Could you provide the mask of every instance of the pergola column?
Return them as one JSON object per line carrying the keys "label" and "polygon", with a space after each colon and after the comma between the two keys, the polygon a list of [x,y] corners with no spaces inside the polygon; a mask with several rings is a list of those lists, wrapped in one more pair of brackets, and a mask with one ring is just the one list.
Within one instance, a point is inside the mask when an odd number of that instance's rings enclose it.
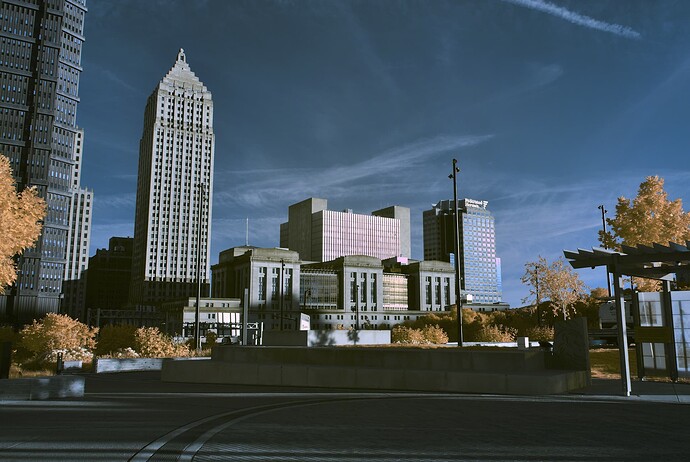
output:
{"label": "pergola column", "polygon": [[628,346],[627,329],[625,311],[625,302],[623,292],[623,279],[617,267],[617,255],[613,255],[614,263],[608,267],[609,272],[613,274],[615,303],[616,307],[616,315],[618,330],[618,339],[621,379],[622,391],[624,396],[631,396],[631,383]]}

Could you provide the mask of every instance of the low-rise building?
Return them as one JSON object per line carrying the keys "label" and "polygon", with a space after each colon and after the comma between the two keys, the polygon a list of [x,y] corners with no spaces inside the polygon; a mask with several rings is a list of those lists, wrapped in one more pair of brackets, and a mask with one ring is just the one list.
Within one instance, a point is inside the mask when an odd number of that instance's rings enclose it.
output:
{"label": "low-rise building", "polygon": [[[232,297],[244,301],[245,291],[248,297],[249,322],[263,322],[265,329],[282,330],[297,330],[301,312],[310,315],[311,329],[387,329],[406,320],[413,320],[434,311],[449,311],[455,300],[454,269],[450,263],[438,261],[412,261],[401,256],[384,260],[364,255],[348,255],[325,262],[301,262],[297,252],[280,248],[260,248],[243,246],[229,249],[221,252],[218,264],[212,266],[212,296],[219,298]],[[493,310],[480,305],[469,305],[474,309]]]}

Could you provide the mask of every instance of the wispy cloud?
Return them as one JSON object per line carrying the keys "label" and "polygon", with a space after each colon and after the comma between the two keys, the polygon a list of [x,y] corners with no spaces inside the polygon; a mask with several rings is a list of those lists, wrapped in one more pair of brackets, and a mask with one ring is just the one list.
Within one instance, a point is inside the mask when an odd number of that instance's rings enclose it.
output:
{"label": "wispy cloud", "polygon": [[641,34],[629,27],[617,24],[609,23],[575,12],[549,2],[541,0],[502,0],[505,2],[542,12],[565,20],[574,24],[593,29],[632,39],[641,39]]}
{"label": "wispy cloud", "polygon": [[103,195],[96,194],[94,200],[94,207],[98,210],[111,210],[117,208],[134,208],[136,199],[136,194],[132,192],[130,193]]}
{"label": "wispy cloud", "polygon": [[105,78],[127,90],[138,95],[144,94],[141,89],[135,87],[116,75],[115,73],[110,70],[106,69],[101,69],[102,73],[105,77]]}
{"label": "wispy cloud", "polygon": [[[481,136],[443,136],[415,141],[377,154],[366,160],[345,165],[336,165],[321,169],[299,168],[265,171],[258,174],[254,171],[217,172],[214,205],[235,205],[251,207],[279,206],[284,207],[292,201],[312,196],[322,197],[327,193],[331,198],[347,191],[351,192],[354,186],[367,188],[359,182],[375,177],[378,189],[385,182],[385,178],[395,172],[399,179],[401,169],[413,169],[433,157],[448,152],[461,150],[484,142],[490,139],[491,135]],[[239,176],[242,181],[234,181]]]}

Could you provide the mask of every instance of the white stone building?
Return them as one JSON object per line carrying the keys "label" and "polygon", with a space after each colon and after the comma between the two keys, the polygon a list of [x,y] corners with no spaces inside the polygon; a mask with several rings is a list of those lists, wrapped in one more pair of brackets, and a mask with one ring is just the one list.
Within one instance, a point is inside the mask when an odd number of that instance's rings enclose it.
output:
{"label": "white stone building", "polygon": [[129,300],[135,305],[157,305],[166,300],[177,299],[195,295],[197,283],[197,253],[201,253],[202,296],[208,293],[210,247],[210,233],[215,139],[213,129],[213,103],[211,94],[187,64],[184,50],[180,49],[174,65],[148,98],[140,147],[133,255],[132,282]]}

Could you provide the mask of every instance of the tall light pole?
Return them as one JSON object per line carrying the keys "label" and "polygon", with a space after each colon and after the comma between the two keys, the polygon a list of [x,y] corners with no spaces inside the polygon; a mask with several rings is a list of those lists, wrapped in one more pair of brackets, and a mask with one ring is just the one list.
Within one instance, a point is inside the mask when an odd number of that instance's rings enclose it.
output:
{"label": "tall light pole", "polygon": [[355,331],[359,331],[359,288],[360,290],[359,284],[356,284],[355,287]]}
{"label": "tall light pole", "polygon": [[195,349],[199,352],[201,349],[200,320],[200,305],[202,281],[201,265],[202,259],[202,227],[203,207],[204,187],[203,183],[199,183],[198,212],[197,244],[197,288],[195,314],[195,332],[194,336],[195,340]]}
{"label": "tall light pole", "polygon": [[[605,249],[608,249],[605,239],[606,233],[606,225],[605,216],[607,212],[603,204],[598,206],[601,212],[603,233],[602,238],[603,244]],[[606,268],[606,276],[607,282],[608,296],[611,297],[611,287],[609,274],[607,266]]]}
{"label": "tall light pole", "polygon": [[459,267],[459,251],[460,247],[459,226],[457,191],[457,174],[460,170],[457,166],[457,159],[452,159],[452,172],[449,176],[453,181],[454,209],[454,225],[455,237],[454,241],[455,261],[455,275],[456,297],[457,315],[458,337],[458,347],[463,347],[462,319],[462,308],[461,287],[461,283]]}
{"label": "tall light pole", "polygon": [[280,320],[279,318],[280,326],[280,331],[284,330],[283,329],[283,295],[284,297],[283,291],[285,263],[283,259],[281,259],[281,267],[279,285],[280,283],[279,294],[279,312]]}

